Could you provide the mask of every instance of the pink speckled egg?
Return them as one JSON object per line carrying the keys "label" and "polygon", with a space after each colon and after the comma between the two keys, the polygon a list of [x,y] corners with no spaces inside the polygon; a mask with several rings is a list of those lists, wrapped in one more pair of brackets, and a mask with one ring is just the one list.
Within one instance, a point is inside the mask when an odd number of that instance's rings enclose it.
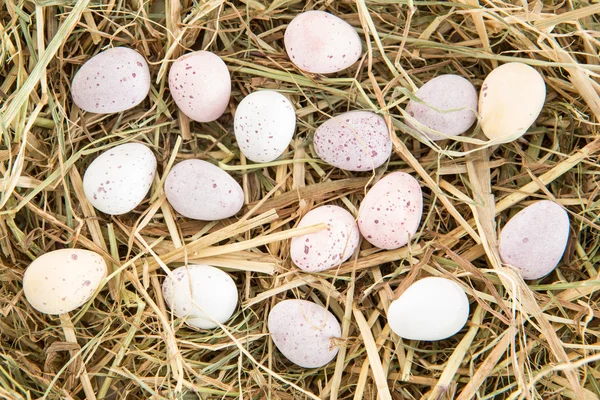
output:
{"label": "pink speckled egg", "polygon": [[228,174],[216,166],[205,161],[192,159],[180,162],[171,169],[165,181],[165,191],[167,199],[171,205],[177,212],[186,217],[199,220],[212,221],[228,218],[240,211],[244,202],[244,194],[240,185]]}
{"label": "pink speckled egg", "polygon": [[338,17],[326,12],[313,10],[299,14],[289,24],[285,32],[284,40],[287,53],[293,63],[302,70],[313,73],[320,73],[324,74],[336,72],[346,69],[356,62],[360,58],[362,51],[362,45],[359,35],[351,25]]}
{"label": "pink speckled egg", "polygon": [[552,272],[556,267],[563,255],[568,241],[569,233],[569,217],[566,211],[559,205],[551,201],[544,200],[535,203],[525,208],[511,218],[501,231],[499,245],[499,252],[503,262],[517,268],[524,279],[539,279]]}
{"label": "pink speckled egg", "polygon": [[273,307],[268,318],[268,329],[276,346],[283,355],[295,364],[305,368],[315,368],[324,366],[332,360],[339,352],[335,341],[341,337],[341,326],[333,314],[321,306],[305,300],[285,300]]}
{"label": "pink speckled egg", "polygon": [[339,265],[345,261],[353,254],[359,243],[359,231],[354,218],[349,212],[339,206],[328,205],[315,208],[306,214],[298,224],[298,228],[322,223],[328,225],[328,229],[301,236],[295,237],[291,240],[291,247],[290,251],[293,262],[300,268],[308,272],[314,272],[323,271]]}
{"label": "pink speckled egg", "polygon": [[118,47],[103,51],[85,62],[74,77],[71,88],[71,94],[76,105],[83,110],[90,112],[103,114],[120,112],[134,107],[142,102],[149,92],[150,86],[150,75],[148,66],[144,57],[134,50],[126,47]]}
{"label": "pink speckled egg", "polygon": [[367,111],[351,111],[333,117],[318,127],[314,135],[314,147],[318,156],[326,162],[338,168],[350,171],[369,171],[382,165],[390,156],[392,149],[392,143],[385,120],[377,114]]}
{"label": "pink speckled egg", "polygon": [[377,247],[385,249],[394,249],[404,246],[416,233],[421,220],[423,205],[423,196],[418,181],[408,174],[403,172],[395,172],[387,175],[374,185],[368,192],[360,206],[358,217],[358,224],[360,231],[367,241]]}
{"label": "pink speckled egg", "polygon": [[227,67],[220,57],[208,51],[198,51],[183,55],[175,61],[171,67],[168,80],[170,92],[180,110],[191,119],[200,122],[209,122],[218,119],[224,112],[229,102],[231,90],[231,78]]}

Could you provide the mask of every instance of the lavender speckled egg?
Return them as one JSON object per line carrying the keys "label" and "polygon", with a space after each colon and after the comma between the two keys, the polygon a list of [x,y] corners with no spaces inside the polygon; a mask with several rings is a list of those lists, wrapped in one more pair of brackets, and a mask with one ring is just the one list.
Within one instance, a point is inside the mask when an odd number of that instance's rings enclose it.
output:
{"label": "lavender speckled egg", "polygon": [[350,171],[369,171],[382,165],[391,156],[392,144],[385,121],[380,115],[367,111],[351,111],[333,117],[318,127],[314,135],[314,147],[318,156],[326,162],[338,168]]}
{"label": "lavender speckled egg", "polygon": [[209,122],[218,119],[225,111],[229,102],[231,90],[231,79],[227,66],[219,56],[207,51],[198,51],[183,55],[174,62],[169,73],[169,88],[175,102],[181,111],[191,119],[200,122]]}
{"label": "lavender speckled egg", "polygon": [[284,300],[273,307],[268,318],[268,329],[276,346],[285,357],[295,364],[305,368],[314,368],[321,367],[327,364],[337,355],[338,351],[336,340],[341,337],[341,326],[333,314],[318,304],[303,300]]}
{"label": "lavender speckled egg", "polygon": [[341,71],[351,66],[360,58],[362,51],[362,45],[359,35],[353,27],[342,19],[327,12],[314,10],[298,14],[290,23],[285,32],[284,40],[287,53],[293,63],[300,69],[308,72],[326,74]]}
{"label": "lavender speckled egg", "polygon": [[127,143],[113,148],[103,153],[94,160],[87,169],[83,178],[83,188],[87,199],[96,209],[111,215],[118,215],[126,213],[132,210],[140,204],[150,189],[155,175],[157,164],[155,156],[149,148],[142,144],[136,143]]}
{"label": "lavender speckled egg", "polygon": [[27,267],[23,277],[23,287],[25,296],[30,304],[38,311],[48,314],[60,314],[67,313],[79,307],[88,301],[100,285],[107,272],[107,267],[103,258],[97,253],[81,249],[61,249],[46,253],[35,260]]}
{"label": "lavender speckled egg", "polygon": [[361,204],[358,216],[358,224],[360,231],[367,241],[377,247],[385,249],[394,249],[404,246],[415,235],[421,220],[423,205],[423,196],[418,181],[408,174],[403,172],[394,172],[384,177],[370,189]]}
{"label": "lavender speckled egg", "polygon": [[192,159],[180,162],[171,169],[165,181],[165,191],[167,199],[171,205],[177,212],[186,217],[199,220],[210,221],[220,220],[231,217],[241,210],[244,202],[244,194],[240,185],[228,174],[216,166],[205,161]]}
{"label": "lavender speckled egg", "polygon": [[[478,100],[477,92],[473,85],[466,79],[460,76],[452,74],[447,74],[436,77],[425,84],[414,94],[422,103],[410,100],[406,108],[407,112],[419,123],[442,134],[435,134],[420,129],[408,119],[406,124],[433,140],[441,140],[453,136],[460,135],[468,130],[476,120]],[[446,112],[449,110],[456,110],[458,111]]]}
{"label": "lavender speckled egg", "polygon": [[323,223],[328,225],[328,229],[310,234],[294,237],[291,241],[291,247],[290,251],[293,262],[300,268],[308,272],[314,272],[323,271],[338,266],[349,258],[358,246],[360,237],[358,227],[352,214],[340,207],[331,205],[326,205],[314,209],[308,212],[298,224],[298,228]]}
{"label": "lavender speckled egg", "polygon": [[296,125],[296,117],[293,105],[286,97],[275,91],[266,90],[252,93],[245,97],[238,106],[235,115],[234,128],[237,141],[241,151],[247,158],[255,162],[269,162],[278,158],[286,149],[292,139]]}
{"label": "lavender speckled egg", "polygon": [[142,102],[149,93],[150,85],[150,72],[145,58],[133,49],[122,47],[117,47],[106,50],[89,59],[77,72],[72,82],[71,93],[75,104],[84,111],[103,114],[120,112],[134,107]]}
{"label": "lavender speckled egg", "polygon": [[563,256],[568,241],[570,224],[567,212],[559,205],[551,201],[543,200],[530,205],[522,210],[511,218],[501,231],[499,245],[499,252],[503,262],[517,268],[520,272],[523,278],[529,280],[542,278],[553,271]]}

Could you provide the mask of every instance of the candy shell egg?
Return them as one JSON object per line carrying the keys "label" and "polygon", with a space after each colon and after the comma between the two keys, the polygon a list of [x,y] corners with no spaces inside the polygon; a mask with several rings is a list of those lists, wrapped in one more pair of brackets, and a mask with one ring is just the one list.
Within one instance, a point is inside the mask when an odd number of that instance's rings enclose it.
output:
{"label": "candy shell egg", "polygon": [[469,313],[469,302],[465,292],[455,281],[438,277],[428,277],[414,283],[396,300],[391,303],[388,312],[388,320],[391,330],[402,338],[412,340],[433,341],[445,339],[457,333],[463,328],[467,321]]}
{"label": "candy shell egg", "polygon": [[83,110],[90,112],[103,114],[121,112],[134,107],[142,102],[148,94],[150,89],[150,72],[145,58],[133,49],[122,47],[107,49],[93,57],[83,64],[74,77],[71,87],[71,94],[76,105]]}
{"label": "candy shell egg", "polygon": [[266,90],[252,93],[245,97],[238,106],[235,115],[234,128],[237,142],[243,154],[249,159],[255,162],[269,162],[274,160],[282,154],[290,143],[296,127],[296,117],[293,105],[286,97],[275,91]]}
{"label": "candy shell egg", "polygon": [[523,278],[528,280],[542,278],[553,271],[563,256],[569,238],[569,217],[566,211],[559,205],[551,201],[543,200],[530,205],[512,217],[500,232],[499,252],[503,262],[517,268],[520,272]]}
{"label": "candy shell egg", "polygon": [[23,278],[23,287],[25,296],[30,304],[38,311],[48,314],[60,314],[67,313],[81,306],[88,301],[100,285],[107,272],[107,267],[103,258],[97,253],[81,249],[61,249],[46,253],[32,262],[25,271]]}
{"label": "candy shell egg", "polygon": [[341,326],[333,314],[320,305],[304,300],[284,300],[273,307],[268,318],[268,328],[272,339],[279,351],[289,360],[295,364],[305,368],[314,368],[321,367],[329,363],[339,353],[335,340],[341,337]]}

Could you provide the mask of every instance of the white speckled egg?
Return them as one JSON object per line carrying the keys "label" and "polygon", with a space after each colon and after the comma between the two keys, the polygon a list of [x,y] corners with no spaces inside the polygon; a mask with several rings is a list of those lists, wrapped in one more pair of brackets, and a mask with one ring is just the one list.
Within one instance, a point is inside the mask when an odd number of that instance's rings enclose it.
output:
{"label": "white speckled egg", "polygon": [[513,140],[523,135],[535,121],[541,112],[545,101],[546,91],[544,79],[538,71],[524,63],[512,62],[500,66],[492,71],[484,80],[479,97],[479,112],[481,116],[481,126],[484,133],[489,139]]}
{"label": "white speckled egg", "polygon": [[90,112],[103,114],[120,112],[134,107],[142,102],[149,93],[150,85],[150,72],[145,58],[133,49],[122,47],[107,49],[93,57],[83,64],[74,77],[71,88],[72,97],[76,105],[83,110]]}
{"label": "white speckled egg", "polygon": [[235,113],[234,129],[236,138],[241,151],[249,159],[255,162],[269,162],[274,160],[282,154],[290,143],[296,127],[296,117],[293,105],[286,97],[275,91],[266,90],[252,93],[245,97],[239,104]]}
{"label": "white speckled egg", "polygon": [[227,66],[219,56],[207,51],[198,51],[183,55],[174,62],[169,73],[169,88],[175,102],[181,111],[191,119],[200,122],[209,122],[218,119],[225,111],[229,102],[231,90],[231,79]]}
{"label": "white speckled egg", "polygon": [[167,199],[171,205],[177,212],[186,217],[199,220],[210,221],[220,220],[231,217],[241,210],[244,202],[244,194],[240,185],[228,174],[216,166],[205,161],[192,159],[181,162],[174,166],[169,173],[165,182],[165,191]]}
{"label": "white speckled egg", "polygon": [[156,171],[157,164],[155,156],[147,146],[137,143],[127,143],[113,148],[103,153],[92,162],[85,172],[83,180],[83,187],[87,199],[96,209],[111,215],[118,215],[126,213],[132,210],[140,204],[148,192],[152,184]]}
{"label": "white speckled egg", "polygon": [[341,337],[341,326],[333,314],[318,304],[303,300],[284,300],[273,307],[268,318],[268,329],[276,346],[285,357],[295,364],[305,368],[315,368],[324,366],[332,360],[339,352],[335,341]]}
{"label": "white speckled egg", "polygon": [[390,156],[392,149],[392,144],[385,121],[382,117],[374,113],[366,111],[351,111],[333,117],[318,127],[314,135],[314,147],[318,156],[326,162],[338,168],[350,171],[369,171],[382,165]]}
{"label": "white speckled egg", "polygon": [[190,265],[177,268],[165,279],[162,286],[165,302],[172,311],[174,315],[180,318],[185,318],[185,322],[189,325],[200,329],[211,329],[219,326],[215,321],[224,324],[233,315],[238,303],[238,293],[237,288],[233,280],[228,274],[217,268],[205,265]]}
{"label": "white speckled egg", "polygon": [[322,223],[328,225],[328,229],[310,234],[294,237],[291,241],[291,247],[290,251],[293,262],[300,268],[308,272],[314,272],[323,271],[339,265],[345,261],[353,254],[359,243],[359,230],[354,218],[349,212],[339,206],[328,205],[315,208],[307,213],[298,224],[298,228]]}
{"label": "white speckled egg", "polygon": [[542,278],[554,270],[562,257],[568,241],[570,224],[567,212],[559,205],[551,201],[544,200],[535,203],[525,208],[511,218],[501,231],[499,246],[499,252],[503,262],[517,268],[520,272],[523,278],[528,280]]}
{"label": "white speckled egg", "polygon": [[[424,84],[414,95],[422,101],[422,103],[410,100],[406,108],[407,112],[419,123],[442,134],[435,134],[420,129],[409,120],[406,121],[409,126],[433,140],[442,140],[448,137],[460,135],[468,130],[476,120],[477,116],[478,97],[476,89],[468,80],[458,75],[447,74],[438,76]],[[457,110],[451,112],[447,110]]]}
{"label": "white speckled egg", "polygon": [[362,51],[362,45],[359,35],[351,25],[338,17],[326,12],[313,10],[298,14],[290,23],[285,32],[284,40],[287,53],[293,63],[302,70],[313,73],[320,73],[324,74],[336,72],[346,69],[356,62],[360,58]]}
{"label": "white speckled egg", "polygon": [[107,272],[107,267],[103,258],[95,252],[79,249],[61,249],[46,253],[32,262],[25,271],[23,278],[23,287],[25,296],[31,305],[40,312],[48,314],[61,314],[70,312],[87,302],[98,288]]}
{"label": "white speckled egg", "polygon": [[385,176],[370,189],[361,204],[358,216],[358,224],[360,231],[367,241],[377,247],[385,249],[394,249],[404,246],[415,235],[421,220],[423,205],[423,196],[418,181],[408,174],[403,172],[395,172]]}

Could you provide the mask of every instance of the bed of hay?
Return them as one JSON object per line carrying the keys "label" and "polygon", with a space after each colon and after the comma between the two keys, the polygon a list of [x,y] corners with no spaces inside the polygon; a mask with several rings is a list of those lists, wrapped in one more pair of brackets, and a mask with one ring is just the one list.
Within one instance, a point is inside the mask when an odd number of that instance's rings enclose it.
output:
{"label": "bed of hay", "polygon": [[[600,84],[600,4],[581,1],[490,2],[473,0],[451,2],[374,0],[338,1],[121,1],[5,0],[0,3],[0,175],[0,399],[202,399],[596,399],[600,396],[599,279],[596,264],[600,242],[598,231]],[[547,101],[538,121],[521,140],[497,146],[486,143],[477,127],[458,141],[428,143],[405,129],[402,111],[414,89],[441,73],[458,73],[479,86],[492,68],[515,59],[534,66],[546,77]],[[421,182],[426,200],[421,227],[410,246],[392,251],[375,250],[365,240],[353,258],[335,270],[317,274],[301,273],[289,260],[289,240],[300,217],[317,205],[338,204],[355,213],[366,191],[385,171],[408,171]],[[110,279],[94,299],[65,318],[39,314],[24,299],[21,276],[29,263],[45,251],[74,246],[103,253],[111,267]],[[497,231],[521,208],[539,199],[553,199],[567,208],[571,221],[571,237],[560,267],[546,278],[526,283],[500,262],[497,251]],[[154,81],[148,98],[137,108],[115,115],[92,115],[74,107],[69,89],[74,74],[89,57],[110,46],[130,46],[147,56]],[[467,325],[459,334],[439,342],[403,341],[392,333],[386,321],[386,308],[412,281],[427,276],[443,276],[462,283],[472,307]],[[148,198],[132,213],[114,218],[96,211],[85,201],[81,179],[86,167],[101,151],[125,142],[141,142],[151,147],[158,159],[158,173]],[[209,263],[230,270],[239,288],[241,306],[224,329],[194,331],[168,313],[159,289],[166,270],[186,263]],[[283,47],[284,28],[296,14],[306,9],[324,9],[342,17],[358,30],[364,42],[364,57],[349,70],[328,77],[300,73],[290,62]],[[343,324],[339,356],[325,368],[302,369],[285,360],[270,341],[266,327],[267,313],[277,301],[294,298],[307,299],[327,306]],[[322,163],[311,145],[315,128],[332,115],[355,108],[380,112],[393,130],[394,152],[388,164],[371,173],[349,173]],[[177,215],[166,203],[161,183],[174,163],[191,158],[206,159],[221,166],[243,184],[247,205],[236,218],[210,223],[188,220]],[[298,128],[289,150],[277,161],[263,166],[245,162],[232,136],[232,116],[241,98],[257,89],[275,89],[289,96],[297,108]],[[230,107],[218,121],[199,125],[180,114],[169,94],[166,76],[171,62],[184,52],[208,48],[224,58],[233,76]]]}

